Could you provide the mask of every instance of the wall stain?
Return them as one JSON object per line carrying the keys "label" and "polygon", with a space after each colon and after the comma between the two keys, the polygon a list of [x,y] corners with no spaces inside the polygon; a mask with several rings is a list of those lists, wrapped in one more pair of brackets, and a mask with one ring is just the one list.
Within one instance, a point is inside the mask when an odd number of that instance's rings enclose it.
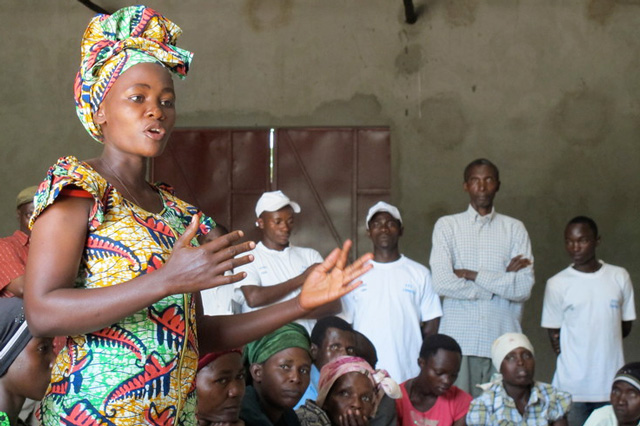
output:
{"label": "wall stain", "polygon": [[382,110],[382,106],[379,100],[375,95],[369,94],[356,93],[349,100],[332,100],[319,105],[311,115],[317,121],[323,122],[328,121],[340,123],[358,123],[358,125],[362,125],[366,123],[373,124],[380,121]]}
{"label": "wall stain", "polygon": [[616,4],[616,0],[590,0],[587,7],[587,17],[592,20],[602,25],[604,25],[607,19],[613,14]]}
{"label": "wall stain", "polygon": [[399,73],[408,75],[413,74],[419,71],[421,67],[422,61],[422,51],[421,46],[417,44],[406,46],[404,50],[397,56],[395,60],[395,64],[396,68]]}
{"label": "wall stain", "polygon": [[603,96],[597,93],[584,90],[577,92],[569,92],[565,94],[553,112],[552,120],[556,129],[565,140],[573,144],[586,145],[593,145],[602,141],[610,130],[611,102]]}
{"label": "wall stain", "polygon": [[452,150],[463,143],[469,126],[463,112],[461,102],[457,96],[453,94],[441,94],[425,99],[420,106],[421,117],[416,124],[418,132],[423,135],[428,143],[446,150]]}
{"label": "wall stain", "polygon": [[478,0],[448,0],[446,4],[446,19],[452,26],[467,26],[472,24],[475,22],[478,5]]}
{"label": "wall stain", "polygon": [[278,28],[285,26],[290,22],[292,13],[293,4],[293,0],[246,0],[245,7],[246,15],[250,25],[255,31],[261,31]]}

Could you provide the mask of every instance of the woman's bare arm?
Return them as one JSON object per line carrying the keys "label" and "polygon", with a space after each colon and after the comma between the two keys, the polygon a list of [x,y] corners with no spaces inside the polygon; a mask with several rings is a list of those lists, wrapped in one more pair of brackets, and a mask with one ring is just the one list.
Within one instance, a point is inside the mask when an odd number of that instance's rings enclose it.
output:
{"label": "woman's bare arm", "polygon": [[232,233],[199,247],[191,247],[190,242],[197,232],[199,216],[195,216],[185,233],[176,241],[173,252],[167,263],[157,271],[114,286],[96,289],[83,289],[73,288],[86,243],[88,218],[93,201],[81,198],[62,197],[44,211],[35,223],[31,235],[30,248],[25,277],[25,309],[31,332],[37,336],[51,336],[83,334],[106,327],[138,311],[171,294],[196,292],[206,288],[238,281],[243,278],[242,274],[223,276],[225,271],[249,262],[251,258],[246,256],[236,259],[233,257],[249,250],[254,246],[252,242],[233,245],[242,235],[238,232]]}
{"label": "woman's bare arm", "polygon": [[361,284],[361,281],[353,281],[373,267],[368,262],[374,256],[370,253],[366,254],[350,265],[347,264],[348,253],[351,247],[351,242],[347,240],[341,249],[336,248],[324,261],[310,272],[305,281],[301,292],[296,298],[244,314],[225,316],[198,316],[198,329],[200,348],[202,353],[233,348],[240,346],[257,339],[286,324],[309,314],[313,309],[338,299]]}

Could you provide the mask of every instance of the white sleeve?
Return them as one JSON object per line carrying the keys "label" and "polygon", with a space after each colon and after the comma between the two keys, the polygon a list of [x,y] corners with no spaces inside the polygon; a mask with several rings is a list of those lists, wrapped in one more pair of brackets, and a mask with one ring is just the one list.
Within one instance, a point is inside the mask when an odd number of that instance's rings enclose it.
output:
{"label": "white sleeve", "polygon": [[563,296],[559,290],[557,284],[553,280],[549,280],[546,285],[543,303],[541,326],[545,328],[556,329],[560,329],[563,322]]}
{"label": "white sleeve", "polygon": [[420,308],[421,322],[425,322],[442,316],[442,309],[439,296],[438,295],[433,288],[431,280],[431,274],[428,270],[424,277],[422,296],[420,304]]}
{"label": "white sleeve", "polygon": [[636,319],[635,305],[634,296],[634,292],[632,283],[628,272],[624,269],[623,295],[624,298],[622,308],[622,321],[631,321]]}

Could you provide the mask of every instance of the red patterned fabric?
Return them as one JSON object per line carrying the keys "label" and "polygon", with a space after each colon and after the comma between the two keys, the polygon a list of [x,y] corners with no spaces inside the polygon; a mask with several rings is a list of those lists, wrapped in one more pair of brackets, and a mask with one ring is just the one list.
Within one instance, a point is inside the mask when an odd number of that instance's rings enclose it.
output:
{"label": "red patterned fabric", "polygon": [[13,294],[6,290],[7,285],[16,278],[24,274],[29,247],[29,237],[21,231],[17,229],[12,236],[0,239],[0,297],[13,297]]}

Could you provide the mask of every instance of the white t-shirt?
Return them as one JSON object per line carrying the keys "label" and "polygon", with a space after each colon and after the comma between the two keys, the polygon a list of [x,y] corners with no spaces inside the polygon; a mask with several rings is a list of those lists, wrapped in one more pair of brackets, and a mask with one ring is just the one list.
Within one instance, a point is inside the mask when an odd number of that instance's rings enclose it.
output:
{"label": "white t-shirt", "polygon": [[343,298],[344,314],[345,319],[353,324],[354,329],[362,333],[370,339],[376,348],[378,359],[378,368],[386,369],[394,380],[400,383],[417,376],[420,370],[417,363],[422,342],[422,334],[420,323],[442,316],[440,300],[432,287],[430,271],[424,266],[402,255],[398,260],[388,263],[379,263],[372,260],[373,268],[362,276],[363,284]]}
{"label": "white t-shirt", "polygon": [[221,286],[201,291],[201,295],[203,307],[203,313],[206,315],[231,315],[235,313],[240,313],[240,308],[233,299],[234,291],[234,286],[231,284]]}
{"label": "white t-shirt", "polygon": [[580,272],[570,266],[548,280],[545,292],[541,325],[546,328],[560,329],[560,342],[561,352],[557,359],[556,371],[553,380],[553,385],[559,389],[570,392],[573,396],[574,402],[600,402],[609,400],[611,386],[617,370],[624,365],[621,321],[630,321],[636,318],[635,312],[633,288],[628,272],[624,268],[606,264],[600,260],[602,266],[598,271],[591,273]]}
{"label": "white t-shirt", "polygon": [[[241,281],[235,284],[233,297],[235,302],[241,305],[241,312],[248,312],[261,308],[253,308],[249,307],[240,288],[245,285],[270,286],[282,283],[303,273],[308,267],[315,263],[320,263],[324,260],[315,249],[290,246],[281,251],[269,249],[260,241],[255,249],[242,255],[250,254],[254,255],[254,262],[233,269],[235,273],[246,272],[247,276]],[[303,319],[297,321],[310,333],[316,321]],[[285,301],[293,298],[299,294],[300,289],[296,289],[279,301]]]}
{"label": "white t-shirt", "polygon": [[612,405],[607,405],[593,411],[584,424],[584,426],[618,426],[618,422],[613,409]]}

